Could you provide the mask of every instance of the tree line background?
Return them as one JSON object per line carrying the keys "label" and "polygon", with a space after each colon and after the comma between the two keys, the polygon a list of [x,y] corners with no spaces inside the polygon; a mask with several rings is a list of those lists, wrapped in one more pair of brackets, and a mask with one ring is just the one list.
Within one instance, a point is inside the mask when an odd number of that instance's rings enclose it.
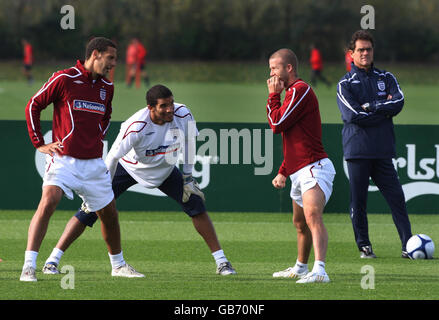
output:
{"label": "tree line background", "polygon": [[[370,30],[375,37],[377,50],[375,59],[402,62],[439,62],[439,0],[382,1],[328,0],[118,0],[84,0],[70,1],[48,0],[0,0],[0,59],[16,59],[22,56],[21,38],[28,38],[34,47],[34,53],[38,60],[51,59],[69,59],[83,57],[85,44],[92,36],[104,36],[115,40],[120,48],[119,55],[124,58],[126,46],[131,38],[137,37],[145,44],[149,52],[148,59],[159,60],[236,60],[264,60],[275,50],[282,47],[292,48],[300,57],[308,56],[310,45],[314,42],[321,50],[326,61],[340,61],[352,33],[360,28],[360,22],[363,15],[359,12],[362,6],[368,4],[375,8],[375,30]],[[59,24],[63,16],[60,12],[61,7],[68,4],[75,8],[75,30],[63,30]]]}

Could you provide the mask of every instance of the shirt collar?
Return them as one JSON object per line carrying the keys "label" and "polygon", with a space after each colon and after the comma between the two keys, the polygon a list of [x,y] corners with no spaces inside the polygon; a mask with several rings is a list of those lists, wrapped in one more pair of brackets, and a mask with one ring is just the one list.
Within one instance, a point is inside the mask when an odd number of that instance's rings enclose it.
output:
{"label": "shirt collar", "polygon": [[[91,81],[89,82],[93,82],[92,73],[89,71],[85,69],[84,65],[84,61],[82,60],[77,60],[76,68],[78,68],[84,76],[88,78]],[[98,76],[96,80],[97,81],[103,77],[99,75]]]}
{"label": "shirt collar", "polygon": [[365,74],[369,74],[374,72],[373,71],[375,68],[373,63],[372,63],[370,68],[369,71],[366,71],[365,69],[357,67],[352,61],[352,66],[351,70],[353,70],[357,72],[361,72]]}
{"label": "shirt collar", "polygon": [[296,78],[296,80],[289,86],[285,89],[286,91],[290,89],[295,84],[300,81],[304,81],[300,78]]}

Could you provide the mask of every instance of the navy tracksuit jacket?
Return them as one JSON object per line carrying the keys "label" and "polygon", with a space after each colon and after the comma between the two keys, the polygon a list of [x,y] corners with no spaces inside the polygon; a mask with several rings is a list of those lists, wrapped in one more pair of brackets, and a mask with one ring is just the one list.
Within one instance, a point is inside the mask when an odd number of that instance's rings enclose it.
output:
{"label": "navy tracksuit jacket", "polygon": [[[352,62],[352,69],[340,81],[337,86],[337,101],[344,124],[342,132],[342,138],[344,157],[347,162],[351,194],[350,213],[356,241],[359,248],[370,245],[366,210],[369,181],[370,176],[382,193],[389,206],[402,243],[402,250],[405,250],[406,243],[411,236],[411,228],[406,208],[404,194],[395,169],[392,160],[396,155],[394,127],[392,119],[401,111],[404,103],[404,96],[394,75],[389,72],[379,70],[372,65],[368,72],[357,67]],[[368,103],[367,112],[361,106]]]}

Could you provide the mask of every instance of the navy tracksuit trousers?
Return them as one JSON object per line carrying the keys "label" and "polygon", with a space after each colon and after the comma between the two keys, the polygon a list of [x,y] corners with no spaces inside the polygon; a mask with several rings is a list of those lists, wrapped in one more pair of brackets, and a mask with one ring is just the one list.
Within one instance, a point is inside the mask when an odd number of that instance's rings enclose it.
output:
{"label": "navy tracksuit trousers", "polygon": [[369,182],[370,177],[383,195],[391,210],[393,220],[398,232],[402,245],[402,250],[406,251],[406,244],[408,240],[412,235],[411,231],[411,227],[407,212],[404,194],[398,176],[391,159],[349,159],[347,163],[351,195],[350,204],[350,215],[354,231],[355,239],[359,249],[364,246],[371,245],[369,238],[367,214],[367,202]]}

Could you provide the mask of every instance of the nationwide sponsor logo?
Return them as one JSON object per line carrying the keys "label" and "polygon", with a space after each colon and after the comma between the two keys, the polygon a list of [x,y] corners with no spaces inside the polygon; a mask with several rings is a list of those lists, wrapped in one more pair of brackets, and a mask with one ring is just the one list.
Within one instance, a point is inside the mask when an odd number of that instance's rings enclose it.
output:
{"label": "nationwide sponsor logo", "polygon": [[[407,144],[405,145],[407,152],[406,157],[399,157],[392,160],[400,179],[406,202],[416,197],[424,195],[439,195],[439,144],[434,145],[436,157],[416,159],[416,144]],[[379,191],[378,187],[373,185],[369,185],[368,192],[374,192]],[[349,178],[346,161],[343,159],[343,164],[345,175]],[[403,178],[405,173],[408,178]]]}
{"label": "nationwide sponsor logo", "polygon": [[99,103],[82,100],[74,100],[73,107],[74,110],[80,111],[84,111],[101,114],[105,114],[106,109],[105,105]]}

